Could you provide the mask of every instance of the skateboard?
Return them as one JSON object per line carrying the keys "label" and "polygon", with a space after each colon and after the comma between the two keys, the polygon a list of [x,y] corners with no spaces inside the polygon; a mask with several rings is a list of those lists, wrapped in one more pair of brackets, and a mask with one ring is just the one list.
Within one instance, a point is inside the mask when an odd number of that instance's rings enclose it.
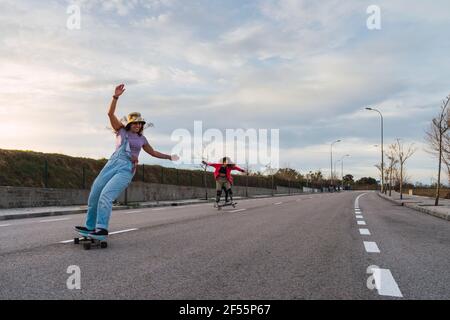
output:
{"label": "skateboard", "polygon": [[223,202],[221,203],[213,205],[219,210],[220,210],[224,207],[229,206],[233,206],[231,207],[235,208],[237,204],[237,202],[233,202],[227,203]]}
{"label": "skateboard", "polygon": [[74,238],[74,244],[81,244],[83,245],[83,249],[87,250],[91,250],[92,246],[103,248],[101,249],[107,248],[107,242],[106,240],[107,236],[91,236],[86,232],[76,230],[76,232],[82,237],[78,237]]}

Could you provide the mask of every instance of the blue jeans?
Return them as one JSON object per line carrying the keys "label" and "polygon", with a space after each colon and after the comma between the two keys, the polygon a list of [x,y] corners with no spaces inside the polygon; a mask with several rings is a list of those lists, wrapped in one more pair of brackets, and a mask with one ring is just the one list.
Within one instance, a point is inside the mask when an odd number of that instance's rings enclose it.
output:
{"label": "blue jeans", "polygon": [[111,157],[93,183],[88,200],[88,208],[85,226],[90,230],[97,228],[108,229],[112,208],[113,201],[117,199],[120,194],[125,190],[132,180],[134,175],[130,149],[127,137],[120,147]]}

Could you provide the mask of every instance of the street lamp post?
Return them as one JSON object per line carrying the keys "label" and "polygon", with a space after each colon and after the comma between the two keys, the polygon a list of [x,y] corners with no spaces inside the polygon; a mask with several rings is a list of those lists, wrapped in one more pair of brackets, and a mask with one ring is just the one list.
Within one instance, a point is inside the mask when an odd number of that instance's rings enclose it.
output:
{"label": "street lamp post", "polygon": [[334,185],[333,176],[333,162],[332,149],[334,144],[340,142],[341,142],[341,140],[337,140],[332,143],[331,142],[330,155],[330,166],[331,178],[330,176],[331,180],[331,184],[332,186]]}
{"label": "street lamp post", "polygon": [[340,160],[335,161],[334,166],[334,171],[335,173],[338,172],[337,165],[339,162],[342,162],[341,158]]}
{"label": "street lamp post", "polygon": [[384,137],[383,131],[384,121],[382,113],[378,110],[373,108],[367,107],[366,110],[378,112],[381,118],[381,192],[385,191],[384,190],[384,159],[383,140],[384,140],[383,135]]}

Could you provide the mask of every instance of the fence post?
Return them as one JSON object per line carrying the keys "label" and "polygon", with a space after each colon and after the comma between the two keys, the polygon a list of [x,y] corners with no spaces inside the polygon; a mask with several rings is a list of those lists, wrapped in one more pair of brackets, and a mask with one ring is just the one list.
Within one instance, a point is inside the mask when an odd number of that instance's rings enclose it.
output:
{"label": "fence post", "polygon": [[179,170],[178,169],[174,169],[176,170],[176,184],[178,187],[179,183]]}
{"label": "fence post", "polygon": [[249,175],[248,177],[248,172],[246,172],[246,182],[245,191],[245,195],[248,199],[248,179]]}
{"label": "fence post", "polygon": [[272,173],[271,182],[271,186],[272,194],[272,198],[274,195],[274,176]]}
{"label": "fence post", "polygon": [[83,165],[82,170],[82,188],[85,189],[86,189],[86,177],[85,168]]}
{"label": "fence post", "polygon": [[44,184],[45,188],[48,188],[48,160],[45,160],[44,167]]}
{"label": "fence post", "polygon": [[145,164],[142,164],[142,182],[145,182]]}
{"label": "fence post", "polygon": [[208,198],[208,188],[206,174],[207,167],[205,165],[203,176],[205,191],[205,199],[207,202]]}
{"label": "fence post", "polygon": [[161,184],[164,184],[164,167],[161,167]]}

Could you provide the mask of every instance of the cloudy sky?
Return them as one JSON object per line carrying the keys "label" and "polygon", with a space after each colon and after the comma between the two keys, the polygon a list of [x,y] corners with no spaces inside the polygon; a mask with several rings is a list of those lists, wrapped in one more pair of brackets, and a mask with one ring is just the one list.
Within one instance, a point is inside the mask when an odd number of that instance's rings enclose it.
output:
{"label": "cloudy sky", "polygon": [[[404,142],[414,142],[418,150],[407,166],[411,182],[429,183],[435,175],[436,160],[425,151],[424,132],[445,97],[450,93],[449,0],[424,1],[420,0],[352,1],[263,0],[259,1],[215,0],[92,0],[65,1],[0,0],[0,113],[3,123],[0,127],[0,148],[41,151],[96,158],[109,157],[114,150],[114,137],[108,129],[107,109],[115,84],[126,83],[127,89],[119,103],[118,115],[122,116],[132,111],[139,111],[156,126],[146,130],[145,134],[155,149],[168,153],[175,144],[169,137],[176,128],[193,129],[194,120],[202,120],[204,128],[280,129],[280,165],[293,167],[303,172],[320,169],[329,174],[329,145],[333,140],[342,139],[334,148],[334,159],[351,153],[345,162],[346,172],[358,177],[378,175],[374,165],[379,162],[379,115],[363,109],[367,106],[377,107],[385,116],[385,146],[400,137]],[[377,5],[381,10],[381,30],[368,30],[366,22],[369,16],[366,11],[369,5]],[[72,12],[67,10],[74,3],[80,8],[80,29],[67,28]],[[175,165],[157,160],[141,153],[140,163]]]}

